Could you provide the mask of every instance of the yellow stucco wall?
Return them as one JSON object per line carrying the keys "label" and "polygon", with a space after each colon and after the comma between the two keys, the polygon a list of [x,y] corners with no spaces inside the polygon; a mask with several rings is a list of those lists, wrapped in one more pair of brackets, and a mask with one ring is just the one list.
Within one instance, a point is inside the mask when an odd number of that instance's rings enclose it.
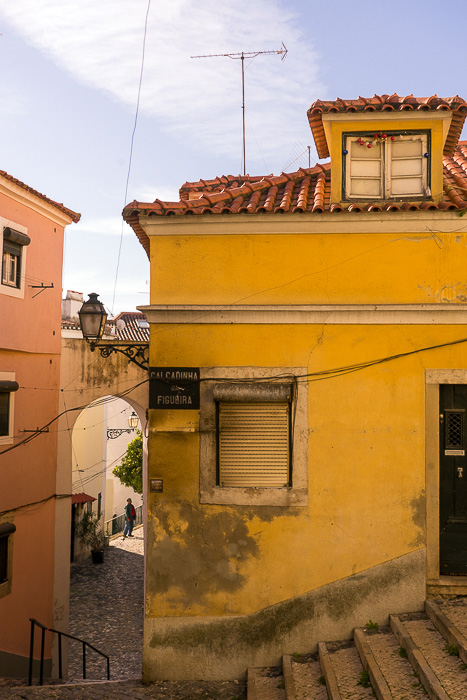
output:
{"label": "yellow stucco wall", "polygon": [[[211,630],[203,638],[179,631],[189,625],[255,615],[281,605],[276,619],[290,626],[285,637],[289,648],[277,637],[255,662],[274,663],[279,651],[310,651],[290,630],[302,624],[292,607],[312,592],[343,582],[353,584],[372,571],[381,571],[377,599],[383,606],[379,609],[381,623],[388,613],[420,608],[426,591],[425,369],[467,367],[466,344],[460,344],[413,354],[335,377],[308,381],[307,506],[214,505],[200,502],[200,424],[198,411],[149,411],[149,478],[164,479],[164,493],[148,493],[145,677],[227,677],[228,664],[221,650],[214,660]],[[147,313],[151,323],[151,366],[216,368],[305,368],[307,375],[445,344],[467,336],[465,326],[431,318],[423,305],[442,305],[459,311],[467,300],[467,238],[460,218],[451,212],[354,215],[201,217],[196,221],[147,222],[147,230],[151,238],[151,307]],[[228,305],[273,307],[351,305],[367,309],[359,322],[350,310],[347,323],[322,316],[320,322],[218,322]],[[161,305],[199,305],[188,324],[152,322],[150,309]],[[372,305],[396,305],[396,315],[413,306],[420,317],[410,320],[372,320]],[[333,633],[338,639],[351,624],[363,624],[373,612],[358,612],[355,601],[349,603]],[[311,603],[307,613],[307,644],[325,637],[327,628]],[[252,664],[253,642],[250,647],[236,650],[231,673]],[[207,650],[198,653],[191,669],[184,654],[203,639]],[[371,598],[372,584],[368,583],[362,598]],[[394,591],[384,608],[385,589]],[[384,568],[398,561],[398,572]],[[411,578],[416,590],[408,590],[406,579]]]}
{"label": "yellow stucco wall", "polygon": [[452,229],[460,229],[457,233],[443,233],[430,217],[414,232],[394,231],[378,232],[382,216],[377,213],[366,214],[365,229],[361,232],[346,232],[341,218],[336,216],[336,222],[329,222],[331,229],[320,233],[249,234],[231,235],[192,235],[189,225],[186,232],[158,238],[152,264],[151,297],[157,304],[372,304],[463,302],[467,301],[467,282],[465,276],[465,264],[467,256],[467,234],[459,217],[453,219]]}
{"label": "yellow stucco wall", "polygon": [[[350,575],[425,546],[425,455],[424,450],[425,368],[465,366],[465,345],[417,354],[343,376],[309,382],[308,508],[251,508],[199,505],[199,449],[197,412],[151,411],[150,455],[149,478],[164,478],[164,494],[149,494],[149,511],[156,515],[149,525],[149,550],[154,576],[148,575],[147,615],[245,614]],[[166,352],[157,352],[157,363],[179,366],[213,365],[221,359],[223,365],[307,365],[310,373],[405,352],[462,338],[465,333],[464,327],[390,326],[230,326],[204,327],[193,325],[172,336]],[[251,552],[240,558],[227,552],[234,532],[226,529],[224,542],[216,530],[216,514],[226,511],[245,526],[244,531],[252,541]],[[200,580],[208,569],[225,567],[225,581],[219,573],[213,587],[211,578]],[[234,571],[239,583],[233,588],[230,576]],[[160,573],[171,571],[167,579]]]}

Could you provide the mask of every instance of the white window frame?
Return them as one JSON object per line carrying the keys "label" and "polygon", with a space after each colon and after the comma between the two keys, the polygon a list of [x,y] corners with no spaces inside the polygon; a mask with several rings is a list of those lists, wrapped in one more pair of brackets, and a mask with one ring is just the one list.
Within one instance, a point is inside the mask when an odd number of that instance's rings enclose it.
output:
{"label": "white window frame", "polygon": [[[424,156],[430,153],[430,133],[425,131],[409,132],[397,132],[383,131],[388,137],[384,140],[379,141],[380,151],[380,156],[374,158],[368,157],[362,158],[362,163],[372,163],[379,162],[379,176],[371,175],[367,176],[360,174],[353,179],[362,181],[366,179],[380,182],[379,195],[372,195],[352,194],[352,144],[357,143],[360,138],[364,141],[364,145],[358,148],[367,149],[367,143],[371,143],[374,139],[374,132],[344,133],[343,138],[343,198],[347,200],[370,201],[384,200],[409,201],[431,199],[430,178],[430,156]],[[420,160],[423,193],[392,194],[392,181],[414,176],[392,175],[393,165],[396,160]],[[402,159],[394,158],[392,154],[393,145],[402,139],[403,141],[421,140],[421,156],[409,156]],[[359,160],[354,157],[353,162]],[[394,141],[390,140],[393,135]]]}
{"label": "white window frame", "polygon": [[4,266],[4,228],[10,228],[28,236],[28,228],[10,220],[0,217],[0,250],[1,254],[0,265],[1,269],[0,276],[0,295],[10,296],[16,298],[24,298],[26,284],[25,283],[27,259],[27,245],[21,245],[20,268],[20,282],[19,287],[13,284],[3,282]]}
{"label": "white window frame", "polygon": [[[9,430],[8,435],[0,436],[0,445],[8,445],[13,443],[14,439],[14,419],[15,397],[16,392],[12,391],[9,394]],[[14,372],[0,372],[0,380],[7,381],[16,381],[16,376]]]}
{"label": "white window frame", "polygon": [[246,486],[224,487],[217,483],[218,452],[217,447],[217,404],[233,381],[238,383],[239,389],[244,395],[242,400],[254,402],[254,394],[248,395],[255,380],[262,380],[256,384],[268,387],[273,391],[275,387],[290,387],[293,383],[293,376],[306,375],[306,368],[274,367],[218,367],[201,369],[199,436],[200,442],[199,454],[200,476],[200,503],[207,504],[232,505],[306,506],[308,501],[308,383],[298,381],[294,386],[294,398],[292,407],[291,431],[292,437],[290,485],[282,487],[250,487]]}

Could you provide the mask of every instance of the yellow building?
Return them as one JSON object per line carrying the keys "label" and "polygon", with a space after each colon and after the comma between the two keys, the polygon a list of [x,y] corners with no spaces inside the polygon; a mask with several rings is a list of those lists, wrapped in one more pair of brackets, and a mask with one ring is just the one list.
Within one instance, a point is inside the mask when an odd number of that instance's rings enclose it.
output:
{"label": "yellow building", "polygon": [[467,479],[465,413],[467,409],[467,222],[467,145],[458,142],[467,110],[462,98],[417,98],[382,95],[367,99],[315,102],[307,113],[320,158],[331,156],[331,162],[279,176],[222,178],[183,185],[179,202],[130,203],[123,212],[151,258],[151,304],[143,309],[151,326],[147,550],[144,676],[147,681],[159,678],[240,678],[249,666],[273,665],[283,653],[312,651],[319,640],[343,638],[370,618],[383,623],[389,613],[421,609],[426,596],[441,591],[467,593]]}

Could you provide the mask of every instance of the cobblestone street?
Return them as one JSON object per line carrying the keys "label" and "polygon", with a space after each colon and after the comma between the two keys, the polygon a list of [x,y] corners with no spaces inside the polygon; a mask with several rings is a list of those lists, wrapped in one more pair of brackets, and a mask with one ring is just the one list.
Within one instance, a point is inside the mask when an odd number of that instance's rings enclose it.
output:
{"label": "cobblestone street", "polygon": [[72,565],[70,589],[70,633],[91,643],[110,657],[111,683],[102,682],[106,677],[106,661],[91,651],[87,653],[87,683],[82,683],[82,646],[78,643],[70,640],[69,685],[25,686],[25,681],[19,681],[19,685],[6,685],[0,682],[0,700],[36,700],[241,700],[245,699],[245,684],[236,682],[170,682],[162,681],[146,686],[141,683],[144,603],[144,551],[143,528],[132,531],[135,537],[124,540],[120,537],[112,541],[106,550],[104,563],[96,566],[90,561]]}
{"label": "cobblestone street", "polygon": [[[144,550],[143,527],[133,531],[134,537],[123,540],[121,537],[114,539],[105,551],[104,564],[95,565],[90,561],[72,565],[70,588],[70,633],[89,642],[110,657],[111,680],[141,679],[144,605]],[[69,680],[79,682],[82,678],[82,653],[80,643],[71,641],[69,656]],[[91,651],[88,653],[87,678],[102,680],[106,679],[106,661]]]}

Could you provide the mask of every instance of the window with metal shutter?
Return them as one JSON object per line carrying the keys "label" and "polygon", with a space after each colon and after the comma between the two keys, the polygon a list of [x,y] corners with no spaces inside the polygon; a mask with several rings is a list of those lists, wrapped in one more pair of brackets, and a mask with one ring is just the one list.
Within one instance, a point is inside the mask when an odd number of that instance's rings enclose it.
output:
{"label": "window with metal shutter", "polygon": [[21,246],[8,240],[4,240],[3,247],[2,270],[2,283],[6,285],[20,287],[21,265]]}
{"label": "window with metal shutter", "polygon": [[219,466],[219,485],[225,487],[248,487],[277,488],[290,486],[290,451],[289,447],[290,403],[262,402],[257,403],[241,402],[218,402],[218,444]]}

